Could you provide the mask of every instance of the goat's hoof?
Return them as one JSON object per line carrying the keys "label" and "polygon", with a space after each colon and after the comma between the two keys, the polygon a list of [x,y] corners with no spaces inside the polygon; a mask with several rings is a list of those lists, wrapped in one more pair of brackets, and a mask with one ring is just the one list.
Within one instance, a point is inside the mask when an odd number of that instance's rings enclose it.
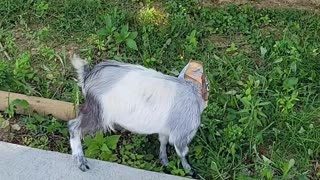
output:
{"label": "goat's hoof", "polygon": [[193,170],[190,170],[188,174],[188,175],[193,177],[195,174]]}
{"label": "goat's hoof", "polygon": [[77,157],[78,165],[79,169],[84,172],[90,169],[90,167],[88,165],[88,161],[82,156],[77,156],[76,159]]}
{"label": "goat's hoof", "polygon": [[194,179],[201,179],[199,175],[197,175],[199,174],[193,171],[191,174],[188,175]]}
{"label": "goat's hoof", "polygon": [[200,178],[197,173],[193,170],[190,170],[188,174],[186,174],[194,179],[200,179]]}
{"label": "goat's hoof", "polygon": [[84,172],[90,169],[90,167],[85,163],[83,163],[79,165],[79,169]]}
{"label": "goat's hoof", "polygon": [[163,166],[167,166],[169,162],[167,158],[161,158],[160,161]]}

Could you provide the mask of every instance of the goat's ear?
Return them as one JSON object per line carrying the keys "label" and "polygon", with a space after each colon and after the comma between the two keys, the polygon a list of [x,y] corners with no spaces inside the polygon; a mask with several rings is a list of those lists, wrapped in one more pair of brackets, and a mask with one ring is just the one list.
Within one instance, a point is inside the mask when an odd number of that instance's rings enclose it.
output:
{"label": "goat's ear", "polygon": [[190,60],[188,64],[183,68],[178,77],[178,78],[182,78],[185,79],[186,77],[186,76],[196,79],[200,79],[203,72],[203,68],[202,63],[198,61]]}
{"label": "goat's ear", "polygon": [[179,75],[178,78],[180,78],[184,79],[184,77],[189,65],[189,62],[182,70]]}
{"label": "goat's ear", "polygon": [[192,79],[197,81],[197,82],[201,84],[201,77],[203,73],[203,67],[201,62],[195,61],[190,61],[188,64],[188,68],[186,70],[184,74],[184,77],[192,80]]}

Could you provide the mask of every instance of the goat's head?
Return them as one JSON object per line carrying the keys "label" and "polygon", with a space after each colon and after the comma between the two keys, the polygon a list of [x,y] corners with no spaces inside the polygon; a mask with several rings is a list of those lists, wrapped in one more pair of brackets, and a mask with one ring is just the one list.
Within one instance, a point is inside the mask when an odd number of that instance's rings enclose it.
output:
{"label": "goat's head", "polygon": [[198,61],[190,60],[188,64],[184,67],[182,71],[180,72],[179,77],[184,79],[189,80],[198,85],[199,85],[200,89],[201,96],[204,102],[205,107],[203,108],[206,108],[208,103],[209,89],[209,83],[203,69],[203,65],[202,62]]}

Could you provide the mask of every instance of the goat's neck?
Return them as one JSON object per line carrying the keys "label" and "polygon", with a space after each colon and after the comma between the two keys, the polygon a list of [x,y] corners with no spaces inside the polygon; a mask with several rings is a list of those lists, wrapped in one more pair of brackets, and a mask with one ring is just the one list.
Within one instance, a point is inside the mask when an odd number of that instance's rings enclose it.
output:
{"label": "goat's neck", "polygon": [[197,93],[198,97],[201,101],[201,106],[200,108],[202,112],[207,106],[207,101],[203,98],[202,91],[202,84],[201,84],[194,80],[190,79],[185,79],[186,81],[190,83],[190,84],[194,89]]}

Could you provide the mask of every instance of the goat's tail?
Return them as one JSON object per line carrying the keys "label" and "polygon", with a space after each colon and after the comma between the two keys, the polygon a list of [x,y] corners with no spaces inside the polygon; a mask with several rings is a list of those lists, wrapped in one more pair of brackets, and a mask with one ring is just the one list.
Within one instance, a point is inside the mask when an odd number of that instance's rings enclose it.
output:
{"label": "goat's tail", "polygon": [[78,75],[78,82],[81,87],[83,87],[85,77],[89,72],[89,66],[87,61],[83,59],[81,59],[78,55],[73,52],[73,50],[70,50],[69,53],[69,57],[73,66],[76,70]]}

